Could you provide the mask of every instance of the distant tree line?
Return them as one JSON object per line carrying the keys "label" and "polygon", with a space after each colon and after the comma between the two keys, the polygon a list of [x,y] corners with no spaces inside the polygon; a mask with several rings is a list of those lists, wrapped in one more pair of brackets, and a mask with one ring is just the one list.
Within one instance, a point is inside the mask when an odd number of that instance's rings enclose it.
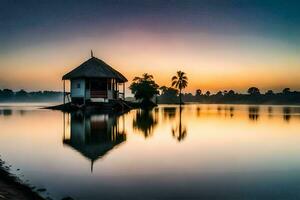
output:
{"label": "distant tree line", "polygon": [[[289,88],[284,89],[280,92],[276,93],[269,89],[266,93],[261,93],[257,87],[250,87],[245,94],[238,93],[232,90],[226,91],[220,91],[214,94],[209,91],[204,92],[200,89],[195,90],[195,94],[189,93],[182,94],[182,98],[183,102],[190,102],[211,103],[217,103],[250,104],[300,104],[300,91],[293,91]],[[157,98],[157,103],[178,103],[180,102],[178,90],[174,88],[170,87],[162,86],[160,89],[160,94]]]}
{"label": "distant tree line", "polygon": [[18,91],[14,91],[10,89],[0,89],[0,101],[3,102],[13,101],[14,102],[18,102],[41,101],[61,101],[62,99],[63,94],[62,92],[50,91],[40,91],[28,92],[22,89]]}
{"label": "distant tree line", "polygon": [[132,83],[129,87],[134,95],[135,99],[140,100],[143,102],[150,102],[151,99],[157,103],[164,104],[181,104],[185,102],[213,103],[236,104],[300,104],[300,92],[296,91],[293,91],[289,88],[285,88],[280,92],[276,93],[271,90],[269,90],[263,94],[260,92],[259,88],[255,87],[250,87],[247,91],[247,93],[238,93],[233,90],[228,90],[220,91],[214,94],[209,91],[204,92],[200,89],[197,89],[194,94],[190,93],[181,93],[187,87],[188,83],[188,79],[185,72],[181,71],[177,71],[175,76],[171,77],[171,87],[163,86],[159,87],[154,80],[153,76],[147,73],[143,74],[142,77],[135,77]]}

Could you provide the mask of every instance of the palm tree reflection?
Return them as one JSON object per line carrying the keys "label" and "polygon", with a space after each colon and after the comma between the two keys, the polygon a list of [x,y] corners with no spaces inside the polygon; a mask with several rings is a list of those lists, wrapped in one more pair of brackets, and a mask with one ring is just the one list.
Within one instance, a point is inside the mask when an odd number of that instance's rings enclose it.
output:
{"label": "palm tree reflection", "polygon": [[183,109],[180,105],[179,108],[179,121],[178,125],[174,128],[173,126],[172,131],[172,136],[180,142],[184,140],[187,135],[187,130],[185,126],[183,125],[182,124],[182,109]]}

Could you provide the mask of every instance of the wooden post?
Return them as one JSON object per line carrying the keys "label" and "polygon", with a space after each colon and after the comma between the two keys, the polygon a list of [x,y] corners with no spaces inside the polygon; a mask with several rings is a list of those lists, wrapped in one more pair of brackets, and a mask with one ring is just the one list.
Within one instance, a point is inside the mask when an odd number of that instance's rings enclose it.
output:
{"label": "wooden post", "polygon": [[65,112],[63,112],[63,140],[64,142],[66,138],[65,135]]}
{"label": "wooden post", "polygon": [[125,81],[123,84],[123,100],[125,100]]}
{"label": "wooden post", "polygon": [[[107,98],[106,100],[108,103],[109,99],[108,93],[109,95],[108,88],[108,77],[106,80],[106,98]],[[105,100],[104,99],[104,101],[105,101]]]}
{"label": "wooden post", "polygon": [[86,79],[84,79],[84,106],[86,103]]}
{"label": "wooden post", "polygon": [[65,104],[65,80],[63,80],[63,104]]}
{"label": "wooden post", "polygon": [[116,99],[120,98],[119,97],[119,92],[117,87],[118,83],[116,78],[115,80],[115,84],[114,85],[116,93]]}
{"label": "wooden post", "polygon": [[122,133],[125,133],[125,118],[123,114],[122,117],[123,121],[122,119],[123,122]]}

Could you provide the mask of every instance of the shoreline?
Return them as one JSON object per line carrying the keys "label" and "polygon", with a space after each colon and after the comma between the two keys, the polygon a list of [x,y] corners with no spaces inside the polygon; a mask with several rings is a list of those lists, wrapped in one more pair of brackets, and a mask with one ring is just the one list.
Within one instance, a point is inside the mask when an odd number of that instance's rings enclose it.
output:
{"label": "shoreline", "polygon": [[[9,167],[5,167],[4,165],[4,161],[0,159],[0,199],[22,200],[47,200],[41,196],[36,192],[33,189],[33,188],[26,184],[21,182],[18,178],[9,172]],[[49,199],[51,198],[46,198]]]}

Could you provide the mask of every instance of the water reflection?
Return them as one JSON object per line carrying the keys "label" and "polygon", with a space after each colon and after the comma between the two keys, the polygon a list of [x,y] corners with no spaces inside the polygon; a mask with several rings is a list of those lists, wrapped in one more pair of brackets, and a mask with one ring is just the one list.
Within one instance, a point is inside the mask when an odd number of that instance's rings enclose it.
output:
{"label": "water reflection", "polygon": [[257,106],[249,106],[248,111],[249,114],[248,115],[250,120],[255,121],[257,121],[259,117],[259,107]]}
{"label": "water reflection", "polygon": [[201,113],[201,108],[202,107],[198,106],[197,105],[196,112],[197,117],[200,117]]}
{"label": "water reflection", "polygon": [[[98,115],[85,113],[81,112],[70,113],[70,133],[68,136],[64,125],[64,131],[63,144],[64,144],[72,148],[91,161],[91,171],[93,171],[93,165],[96,160],[102,157],[118,145],[126,141],[126,136],[124,120],[121,128],[120,129],[121,120],[122,116],[103,114]],[[64,118],[65,121],[65,115]]]}
{"label": "water reflection", "polygon": [[291,117],[291,108],[289,107],[284,107],[283,110],[283,119],[288,122],[290,121]]}
{"label": "water reflection", "polygon": [[227,107],[229,106],[225,106],[224,111],[225,109],[225,117],[231,116],[230,117],[231,119],[234,115],[234,107],[232,106]]}
{"label": "water reflection", "polygon": [[273,109],[270,105],[268,108],[268,115],[270,119],[273,115]]}
{"label": "water reflection", "polygon": [[141,131],[144,135],[145,138],[147,138],[153,134],[153,130],[156,125],[157,125],[158,121],[158,115],[157,111],[158,111],[156,108],[154,115],[152,110],[137,110],[136,113],[135,117],[132,124],[134,129],[137,130]]}
{"label": "water reflection", "polygon": [[13,115],[12,114],[12,110],[7,108],[5,109],[0,110],[0,115],[7,116]]}
{"label": "water reflection", "polygon": [[167,119],[171,120],[174,119],[176,116],[176,107],[165,107],[163,108],[164,118]]}
{"label": "water reflection", "polygon": [[[181,108],[175,105],[161,105],[157,108],[148,111],[132,110],[124,115],[73,113],[62,118],[61,112],[38,109],[31,109],[24,107],[0,107],[0,123],[1,127],[0,142],[1,158],[21,170],[33,186],[46,188],[54,199],[61,199],[66,196],[71,196],[75,199],[112,199],[205,199],[233,199],[245,199],[245,194],[251,194],[254,199],[290,199],[300,195],[298,185],[300,178],[299,146],[300,136],[299,132],[300,124],[300,106],[213,105],[187,104]],[[9,117],[3,117],[5,109],[11,109]],[[94,162],[94,170],[91,176],[89,168],[93,170]],[[22,110],[26,111],[26,115],[21,115]],[[274,195],[273,190],[279,191]],[[251,122],[258,119],[255,124]],[[278,193],[282,194],[279,198]]]}
{"label": "water reflection", "polygon": [[21,115],[27,114],[26,113],[27,111],[23,109],[19,109],[15,110],[9,107],[2,109],[0,109],[0,116],[2,115],[6,117],[9,116],[13,115],[13,114],[17,113]]}
{"label": "water reflection", "polygon": [[234,107],[232,106],[231,105],[229,109],[230,115],[230,117],[233,117],[234,115]]}
{"label": "water reflection", "polygon": [[179,110],[179,121],[175,128],[174,126],[172,129],[172,136],[177,139],[177,141],[181,142],[187,135],[187,131],[186,126],[182,124],[182,111],[183,109],[180,105]]}
{"label": "water reflection", "polygon": [[22,109],[18,111],[20,115],[25,115],[27,111],[26,110],[22,110]]}

